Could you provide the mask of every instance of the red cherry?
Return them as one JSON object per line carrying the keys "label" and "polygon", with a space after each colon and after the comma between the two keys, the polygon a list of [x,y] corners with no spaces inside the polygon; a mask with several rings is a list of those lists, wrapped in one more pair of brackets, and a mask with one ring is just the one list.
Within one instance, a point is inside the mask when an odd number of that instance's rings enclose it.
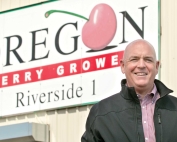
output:
{"label": "red cherry", "polygon": [[85,24],[82,30],[82,40],[85,45],[89,48],[93,49],[94,50],[99,50],[104,48],[110,43],[114,36],[116,32],[117,27],[117,23],[116,16],[113,9],[108,5],[106,4],[98,4],[93,8],[89,17],[89,21],[85,23]]}

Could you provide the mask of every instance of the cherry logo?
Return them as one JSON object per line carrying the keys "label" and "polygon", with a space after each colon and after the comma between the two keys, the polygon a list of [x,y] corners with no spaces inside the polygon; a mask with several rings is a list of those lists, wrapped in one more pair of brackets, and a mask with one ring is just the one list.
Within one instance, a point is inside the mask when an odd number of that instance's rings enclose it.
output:
{"label": "cherry logo", "polygon": [[82,39],[84,44],[88,47],[94,50],[99,50],[105,48],[112,40],[115,34],[117,26],[117,23],[116,16],[113,10],[109,5],[105,4],[97,4],[92,10],[88,22],[86,22],[82,30]]}
{"label": "cherry logo", "polygon": [[74,13],[66,11],[56,10],[51,10],[45,13],[45,17],[47,18],[51,14],[55,12],[63,13],[71,15],[87,20],[87,21],[84,25],[82,31],[82,40],[85,45],[89,48],[93,50],[100,50],[106,48],[106,47],[112,40],[116,32],[117,26],[117,21],[116,16],[113,9],[108,5],[106,4],[97,4],[92,10],[88,19],[81,15]]}

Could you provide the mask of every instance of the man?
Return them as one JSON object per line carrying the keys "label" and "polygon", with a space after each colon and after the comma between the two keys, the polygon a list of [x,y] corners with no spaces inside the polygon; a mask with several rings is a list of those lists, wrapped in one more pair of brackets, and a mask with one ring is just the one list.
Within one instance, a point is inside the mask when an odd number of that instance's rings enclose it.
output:
{"label": "man", "polygon": [[131,42],[125,49],[123,58],[120,63],[121,63],[121,67],[122,73],[124,73],[126,77],[121,83],[122,87],[121,91],[117,94],[103,100],[93,106],[88,117],[86,125],[86,131],[83,135],[81,139],[82,142],[146,142],[177,142],[177,100],[175,97],[168,95],[173,91],[166,87],[163,83],[155,79],[156,74],[158,73],[159,63],[156,59],[155,51],[152,45],[148,42],[144,40],[141,39]]}

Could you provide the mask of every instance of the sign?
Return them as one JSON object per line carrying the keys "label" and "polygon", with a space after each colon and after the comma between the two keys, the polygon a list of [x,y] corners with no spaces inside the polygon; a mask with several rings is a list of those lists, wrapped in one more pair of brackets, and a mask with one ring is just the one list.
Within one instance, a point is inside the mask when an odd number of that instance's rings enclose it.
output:
{"label": "sign", "polygon": [[123,0],[93,0],[87,1],[75,0],[73,1],[69,0],[67,1],[56,1],[41,4],[0,14],[0,74],[0,116],[4,116],[43,110],[53,109],[90,104],[101,100],[120,91],[120,81],[125,78],[120,69],[120,60],[122,59],[124,50],[128,43],[136,39],[143,39],[147,40],[154,46],[157,53],[158,53],[158,0]]}

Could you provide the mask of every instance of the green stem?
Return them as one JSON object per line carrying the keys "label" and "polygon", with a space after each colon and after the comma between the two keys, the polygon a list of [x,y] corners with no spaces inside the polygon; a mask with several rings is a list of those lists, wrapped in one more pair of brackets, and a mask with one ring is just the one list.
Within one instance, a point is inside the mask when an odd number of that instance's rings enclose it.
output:
{"label": "green stem", "polygon": [[85,17],[81,15],[74,13],[66,11],[58,10],[49,10],[51,11],[47,11],[45,14],[45,17],[48,18],[52,13],[56,13],[57,12],[71,15],[84,19],[88,21],[88,20],[90,20]]}

